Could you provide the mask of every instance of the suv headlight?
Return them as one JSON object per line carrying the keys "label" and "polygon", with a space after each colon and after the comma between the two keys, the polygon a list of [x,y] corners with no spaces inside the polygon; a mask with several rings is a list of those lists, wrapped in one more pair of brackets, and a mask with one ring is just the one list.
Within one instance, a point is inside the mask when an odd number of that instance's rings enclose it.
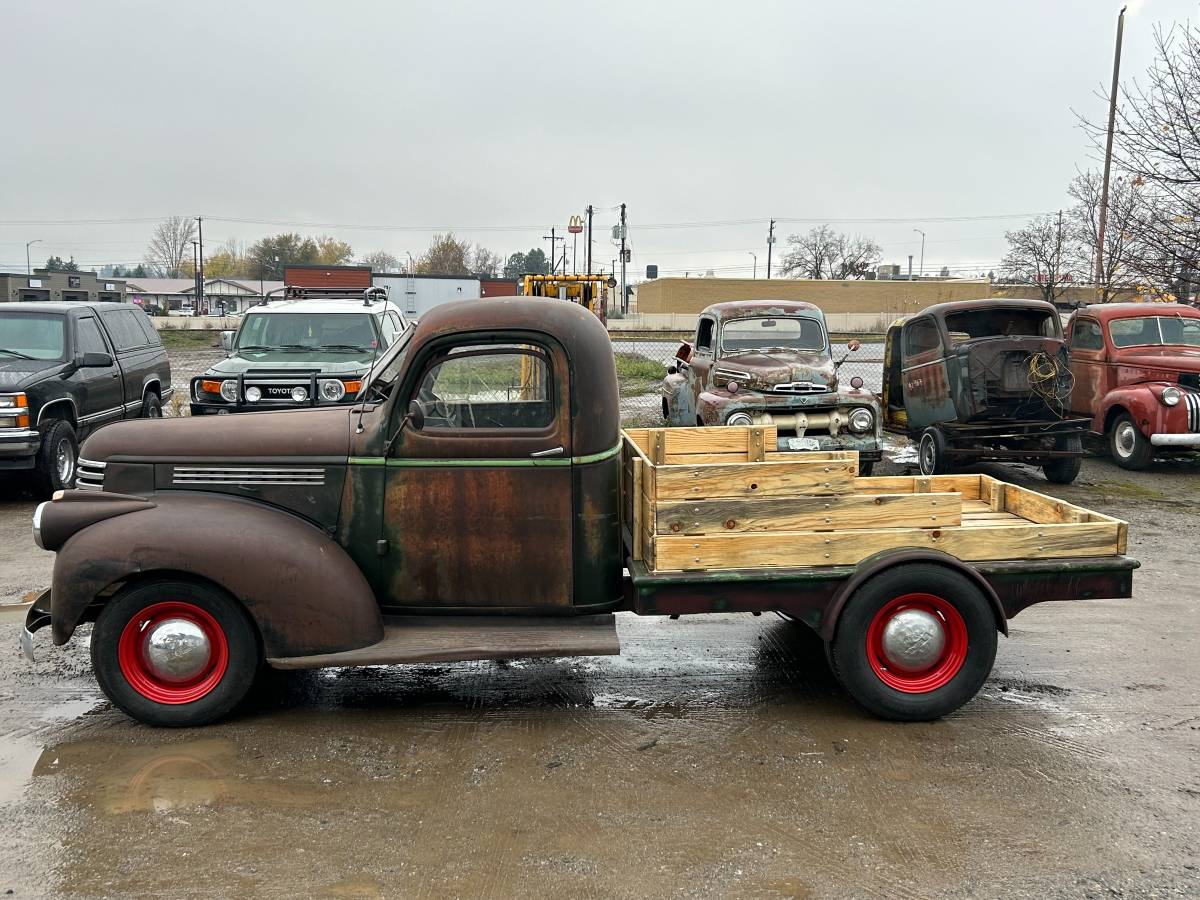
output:
{"label": "suv headlight", "polygon": [[24,393],[0,395],[0,427],[29,427],[29,417],[28,400]]}
{"label": "suv headlight", "polygon": [[345,396],[346,392],[344,383],[339,379],[324,379],[319,382],[319,391],[321,399],[330,402],[336,402],[341,400]]}
{"label": "suv headlight", "polygon": [[869,408],[861,407],[852,411],[849,416],[848,424],[851,431],[860,434],[866,433],[872,430],[874,422],[874,414]]}
{"label": "suv headlight", "polygon": [[1160,395],[1160,399],[1163,404],[1167,406],[1175,406],[1180,402],[1182,395],[1180,390],[1172,385],[1164,389]]}
{"label": "suv headlight", "polygon": [[226,379],[221,382],[220,389],[220,394],[223,399],[231,403],[236,403],[238,399],[238,382],[234,379]]}

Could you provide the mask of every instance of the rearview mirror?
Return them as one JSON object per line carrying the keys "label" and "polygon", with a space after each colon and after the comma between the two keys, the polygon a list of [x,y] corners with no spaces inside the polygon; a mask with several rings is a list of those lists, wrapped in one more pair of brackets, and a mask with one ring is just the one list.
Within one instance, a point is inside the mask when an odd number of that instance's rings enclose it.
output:
{"label": "rearview mirror", "polygon": [[234,331],[227,330],[220,332],[220,348],[226,351],[232,351],[233,345]]}
{"label": "rearview mirror", "polygon": [[420,400],[414,398],[410,403],[408,409],[408,417],[411,427],[415,430],[422,430],[425,423],[425,409]]}
{"label": "rearview mirror", "polygon": [[113,359],[108,353],[96,352],[85,352],[79,364],[81,368],[101,368],[113,365]]}

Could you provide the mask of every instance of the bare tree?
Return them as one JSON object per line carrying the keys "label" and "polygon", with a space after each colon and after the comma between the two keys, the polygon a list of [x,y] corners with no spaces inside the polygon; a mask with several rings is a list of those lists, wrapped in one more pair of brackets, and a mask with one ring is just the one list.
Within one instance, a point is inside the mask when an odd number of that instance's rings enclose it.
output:
{"label": "bare tree", "polygon": [[1053,302],[1064,293],[1066,288],[1087,272],[1088,253],[1064,219],[1061,212],[1056,216],[1038,216],[1022,228],[1005,233],[1010,247],[1001,264],[1007,282],[1037,286],[1044,299]]}
{"label": "bare tree", "polygon": [[[1134,288],[1146,280],[1147,248],[1143,238],[1151,210],[1136,179],[1128,176],[1120,176],[1110,182],[1104,252],[1102,262],[1102,302],[1109,302],[1117,292]],[[1069,211],[1070,227],[1082,248],[1086,248],[1092,260],[1087,272],[1095,273],[1094,253],[1099,241],[1099,214],[1102,178],[1098,172],[1090,171],[1078,175],[1068,187],[1068,193],[1077,202]]]}
{"label": "bare tree", "polygon": [[395,272],[400,270],[400,261],[396,256],[385,250],[380,250],[366,254],[361,260],[361,264],[366,265],[371,267],[373,271],[382,273]]}
{"label": "bare tree", "polygon": [[785,256],[781,266],[781,274],[795,278],[822,279],[861,279],[877,265],[882,255],[881,247],[871,239],[856,235],[852,236],[836,232],[828,225],[821,225],[802,235],[791,235],[786,239],[791,248]]}
{"label": "bare tree", "polygon": [[145,262],[147,266],[163,273],[164,277],[182,277],[185,262],[190,263],[193,252],[191,242],[196,236],[196,222],[190,218],[173,216],[156,226],[146,251]]}
{"label": "bare tree", "polygon": [[499,255],[477,244],[472,254],[470,264],[471,269],[474,274],[491,278],[497,278],[504,263],[504,259]]}
{"label": "bare tree", "polygon": [[[1188,294],[1200,259],[1200,39],[1200,27],[1184,25],[1155,30],[1156,58],[1141,81],[1135,79],[1120,91],[1115,123],[1114,162],[1141,196],[1142,208],[1137,218],[1137,268],[1152,287]],[[1104,147],[1108,123],[1093,123],[1080,117],[1098,149]],[[1110,197],[1110,216],[1117,210]]]}

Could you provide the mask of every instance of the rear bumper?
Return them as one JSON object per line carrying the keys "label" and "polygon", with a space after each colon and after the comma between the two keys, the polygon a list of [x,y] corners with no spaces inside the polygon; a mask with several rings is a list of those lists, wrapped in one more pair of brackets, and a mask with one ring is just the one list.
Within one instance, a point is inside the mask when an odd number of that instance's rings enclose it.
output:
{"label": "rear bumper", "polygon": [[38,431],[29,429],[1,429],[0,434],[0,469],[10,469],[31,468],[34,464],[35,458],[41,443],[41,436]]}
{"label": "rear bumper", "polygon": [[1161,433],[1150,435],[1150,443],[1157,447],[1168,447],[1200,448],[1200,433],[1182,433],[1172,434]]}

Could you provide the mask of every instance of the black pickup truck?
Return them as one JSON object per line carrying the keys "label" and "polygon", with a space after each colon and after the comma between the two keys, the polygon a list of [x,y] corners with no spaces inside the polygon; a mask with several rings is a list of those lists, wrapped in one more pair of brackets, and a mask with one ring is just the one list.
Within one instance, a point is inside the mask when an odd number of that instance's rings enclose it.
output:
{"label": "black pickup truck", "polygon": [[122,419],[162,417],[162,404],[172,394],[170,365],[155,328],[142,310],[131,304],[57,302],[0,304],[0,470],[31,470],[38,491],[46,494],[75,486],[79,442],[102,425]]}

